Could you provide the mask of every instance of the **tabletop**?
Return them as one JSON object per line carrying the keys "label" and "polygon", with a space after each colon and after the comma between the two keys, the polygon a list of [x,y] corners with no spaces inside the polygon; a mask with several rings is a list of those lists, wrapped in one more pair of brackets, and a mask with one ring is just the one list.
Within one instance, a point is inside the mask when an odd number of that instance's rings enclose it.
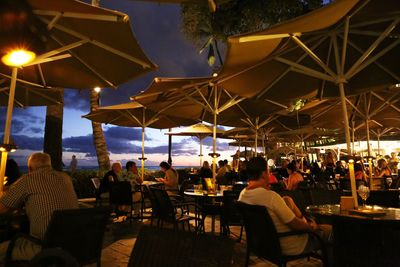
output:
{"label": "tabletop", "polygon": [[185,190],[184,193],[185,195],[195,197],[204,197],[217,198],[221,198],[223,195],[224,194],[220,191],[218,191],[214,193],[209,193],[205,190],[202,192],[204,193],[196,192],[193,190]]}
{"label": "tabletop", "polygon": [[400,222],[400,209],[396,208],[388,208],[374,205],[372,206],[367,205],[365,208],[360,207],[356,210],[341,210],[339,205],[327,204],[329,205],[314,205],[306,207],[306,213],[313,215],[324,216],[328,217],[335,216],[348,216],[366,219],[372,220],[391,221],[396,221]]}

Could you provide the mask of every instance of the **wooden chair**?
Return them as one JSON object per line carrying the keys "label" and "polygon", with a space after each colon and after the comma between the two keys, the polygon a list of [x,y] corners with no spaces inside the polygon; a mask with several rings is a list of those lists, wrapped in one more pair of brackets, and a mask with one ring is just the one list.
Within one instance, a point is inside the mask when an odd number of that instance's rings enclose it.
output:
{"label": "wooden chair", "polygon": [[[243,216],[246,233],[247,244],[246,267],[249,263],[250,252],[259,257],[267,260],[279,266],[286,266],[286,263],[290,261],[302,258],[313,257],[322,259],[326,266],[326,251],[322,241],[320,240],[322,253],[323,257],[314,252],[298,254],[299,255],[284,255],[282,252],[279,238],[302,234],[314,234],[313,232],[299,231],[294,231],[282,233],[278,233],[272,220],[265,206],[251,205],[242,202],[238,202],[237,204]],[[315,236],[320,239],[317,235]]]}
{"label": "wooden chair", "polygon": [[101,257],[103,237],[109,217],[109,207],[96,207],[94,208],[89,208],[54,211],[48,226],[43,241],[28,235],[22,234],[16,235],[11,241],[7,251],[5,262],[8,264],[11,260],[12,251],[18,238],[24,238],[41,245],[43,249],[52,248],[61,248],[69,253],[82,265],[97,263],[97,267],[101,265]]}
{"label": "wooden chair", "polygon": [[131,254],[128,267],[140,267],[144,266],[159,267],[185,267],[189,266],[194,267],[232,267],[233,241],[225,237],[202,235],[197,235],[193,233],[156,228],[143,226],[140,231]]}

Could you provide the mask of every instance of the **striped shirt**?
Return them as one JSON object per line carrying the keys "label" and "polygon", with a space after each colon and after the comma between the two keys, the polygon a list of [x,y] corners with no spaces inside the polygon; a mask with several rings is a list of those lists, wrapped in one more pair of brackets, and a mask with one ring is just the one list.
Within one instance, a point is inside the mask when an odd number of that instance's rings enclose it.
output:
{"label": "striped shirt", "polygon": [[9,188],[9,189],[0,199],[0,203],[9,208],[20,208],[25,204],[26,211],[30,224],[30,234],[35,237],[43,239],[49,222],[52,215],[53,211],[58,210],[78,208],[78,200],[70,177],[64,173],[55,171],[50,168],[40,168],[23,176]]}

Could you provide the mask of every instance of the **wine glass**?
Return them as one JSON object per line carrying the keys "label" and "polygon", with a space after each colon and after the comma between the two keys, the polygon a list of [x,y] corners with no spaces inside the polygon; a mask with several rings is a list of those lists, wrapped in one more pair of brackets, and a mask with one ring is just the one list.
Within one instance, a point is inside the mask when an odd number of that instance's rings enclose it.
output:
{"label": "wine glass", "polygon": [[366,204],[366,201],[370,194],[370,191],[368,187],[364,185],[361,185],[359,186],[357,191],[362,200],[363,204],[363,208],[365,208]]}
{"label": "wine glass", "polygon": [[387,186],[388,184],[388,189],[392,188],[391,187],[391,185],[393,181],[391,177],[387,177],[386,180]]}

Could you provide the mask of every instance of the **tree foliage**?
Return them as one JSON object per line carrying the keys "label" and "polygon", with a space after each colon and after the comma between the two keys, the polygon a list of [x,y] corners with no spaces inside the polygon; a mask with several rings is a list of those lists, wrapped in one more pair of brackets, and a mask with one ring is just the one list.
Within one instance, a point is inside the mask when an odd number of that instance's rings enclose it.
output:
{"label": "tree foliage", "polygon": [[201,1],[196,4],[192,3],[182,4],[181,15],[183,32],[187,39],[193,43],[199,48],[201,52],[208,49],[209,64],[210,62],[210,57],[214,56],[214,49],[219,54],[219,49],[215,46],[220,42],[225,42],[229,36],[244,33],[260,30],[264,29],[274,24],[299,16],[322,6],[323,0],[233,0],[219,6],[215,12],[211,13],[208,6]]}

